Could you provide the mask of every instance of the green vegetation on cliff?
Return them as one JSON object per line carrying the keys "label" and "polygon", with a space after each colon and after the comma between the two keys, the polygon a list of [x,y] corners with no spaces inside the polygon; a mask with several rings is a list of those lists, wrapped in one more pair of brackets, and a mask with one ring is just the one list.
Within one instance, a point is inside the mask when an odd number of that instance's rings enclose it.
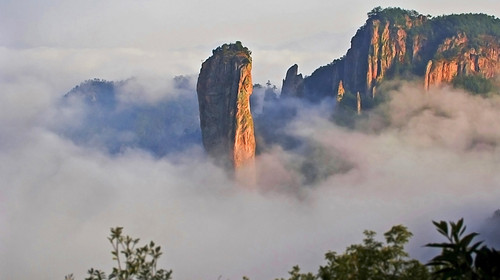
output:
{"label": "green vegetation on cliff", "polygon": [[474,94],[477,94],[485,96],[494,91],[496,88],[493,82],[489,79],[488,79],[481,75],[471,75],[469,76],[456,76],[453,80],[453,86],[458,88],[462,88]]}
{"label": "green vegetation on cliff", "polygon": [[401,8],[395,7],[391,7],[383,9],[379,6],[367,13],[369,21],[370,20],[390,21],[394,25],[405,26],[408,19],[412,19],[424,16],[414,10],[406,10]]}
{"label": "green vegetation on cliff", "polygon": [[[304,79],[304,96],[314,102],[326,97],[336,98],[338,85],[341,81],[347,93],[339,106],[356,110],[356,93],[360,91],[361,97],[362,109],[368,109],[378,102],[367,100],[381,93],[373,94],[382,82],[391,79],[419,79],[423,81],[431,76],[429,84],[436,85],[443,83],[451,83],[474,93],[485,93],[492,89],[491,77],[500,72],[500,66],[495,53],[500,52],[500,19],[484,14],[454,14],[435,17],[423,15],[415,11],[392,7],[386,8],[376,7],[368,13],[368,19],[351,40],[351,47],[343,57],[317,69],[309,76]],[[442,63],[435,63],[428,69],[429,61]],[[456,76],[456,81],[451,80]]]}
{"label": "green vegetation on cliff", "polygon": [[493,16],[481,13],[477,14],[470,13],[464,14],[458,14],[444,15],[433,17],[429,15],[425,16],[414,10],[407,10],[396,7],[391,7],[383,9],[379,6],[367,13],[368,17],[367,22],[374,20],[386,21],[397,26],[405,26],[409,20],[425,17],[426,20],[416,26],[411,27],[413,34],[418,34],[430,37],[450,37],[460,33],[466,33],[470,38],[475,38],[481,35],[487,35],[500,37],[500,19]]}
{"label": "green vegetation on cliff", "polygon": [[[478,48],[487,44],[484,37],[485,35],[500,38],[500,19],[486,14],[472,14],[474,13],[445,15],[434,17],[429,15],[425,16],[413,10],[407,10],[392,7],[384,9],[377,7],[368,13],[368,22],[375,20],[379,20],[383,22],[390,22],[391,28],[401,27],[407,31],[406,46],[412,48],[420,43],[414,40],[419,37],[425,43],[418,53],[418,57],[412,57],[408,51],[407,58],[404,62],[395,63],[394,67],[398,67],[401,69],[393,69],[392,73],[399,74],[407,70],[418,76],[423,75],[427,61],[434,59],[451,59],[458,55],[463,49]],[[466,45],[449,49],[442,53],[436,51],[446,38],[451,38],[461,34],[467,36],[468,40]],[[408,21],[419,19],[418,24],[407,25]],[[401,68],[401,64],[406,64]]]}
{"label": "green vegetation on cliff", "polygon": [[484,14],[475,14],[470,13],[466,14],[456,14],[440,16],[432,18],[427,24],[422,25],[422,30],[415,29],[427,35],[433,35],[437,37],[448,37],[453,36],[459,33],[465,33],[470,38],[476,38],[480,35],[488,35],[498,37],[500,37],[500,19]]}
{"label": "green vegetation on cliff", "polygon": [[246,47],[244,47],[240,41],[236,41],[235,43],[226,44],[222,44],[224,45],[218,47],[212,51],[212,54],[215,55],[219,54],[225,56],[233,56],[239,53],[243,53],[248,56],[249,59],[251,59],[251,51]]}

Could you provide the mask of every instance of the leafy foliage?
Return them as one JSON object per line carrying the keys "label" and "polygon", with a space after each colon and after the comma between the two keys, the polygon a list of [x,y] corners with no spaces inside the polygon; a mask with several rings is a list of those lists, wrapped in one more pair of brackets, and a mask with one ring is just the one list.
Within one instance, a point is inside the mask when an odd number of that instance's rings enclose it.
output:
{"label": "leafy foliage", "polygon": [[[84,280],[110,280],[114,279],[119,280],[167,280],[171,279],[172,271],[163,269],[157,269],[157,263],[159,258],[162,254],[160,246],[156,246],[153,241],[141,247],[136,247],[139,242],[138,238],[136,239],[122,235],[123,227],[111,228],[111,235],[107,238],[111,244],[113,249],[111,253],[118,266],[113,268],[111,273],[107,276],[105,272],[98,270],[92,268],[88,270],[89,277]],[[72,280],[73,276],[70,274],[64,279]]]}
{"label": "leafy foliage", "polygon": [[[320,266],[318,274],[316,275],[309,273],[301,273],[300,268],[296,266],[289,272],[290,276],[289,280],[313,280],[317,279],[326,280],[348,280],[381,279],[379,280],[392,279],[409,279],[422,280],[429,279],[429,273],[426,267],[418,261],[413,259],[409,259],[408,253],[405,252],[404,245],[408,242],[412,235],[407,228],[401,225],[396,225],[384,234],[386,243],[380,242],[375,240],[376,233],[372,231],[364,231],[365,237],[362,244],[350,245],[342,255],[332,251],[328,252],[325,256],[327,263],[325,266]],[[282,278],[278,280],[286,280]]]}
{"label": "leafy foliage", "polygon": [[393,226],[389,231],[384,234],[386,244],[375,240],[375,231],[364,231],[365,237],[362,244],[350,245],[342,255],[335,252],[328,252],[326,256],[327,264],[320,267],[317,275],[309,273],[302,273],[297,265],[289,272],[290,278],[286,279],[282,278],[276,280],[334,280],[338,279],[357,280],[384,280],[389,279],[398,280],[415,279],[424,280],[429,279],[444,280],[467,279],[500,279],[500,251],[484,246],[481,247],[482,242],[472,242],[478,234],[472,233],[465,235],[466,228],[462,218],[457,223],[433,222],[439,233],[446,237],[448,242],[427,244],[428,247],[441,248],[442,252],[431,260],[428,264],[432,272],[418,261],[413,259],[409,259],[408,253],[404,250],[404,245],[408,242],[412,235],[403,225]]}
{"label": "leafy foliage", "polygon": [[386,244],[375,240],[375,232],[371,231],[364,231],[365,237],[362,244],[352,245],[346,249],[344,254],[338,255],[334,252],[329,252],[326,254],[327,266],[321,266],[318,274],[318,278],[323,280],[346,279],[427,279],[428,275],[427,268],[416,260],[410,259],[408,255],[404,250],[404,246],[409,240],[412,235],[407,228],[401,225],[396,225],[384,234]]}
{"label": "leafy foliage", "polygon": [[500,36],[500,19],[484,14],[475,14],[469,13],[467,14],[457,14],[435,17],[430,22],[433,32],[440,37],[450,37],[459,33],[463,33],[467,34],[469,38],[476,38],[480,35],[489,35],[497,37]]}
{"label": "leafy foliage", "polygon": [[[313,274],[311,273],[301,273],[300,269],[301,268],[297,265],[293,267],[291,271],[289,271],[290,277],[288,280],[314,280],[318,278]],[[286,280],[283,278],[279,278],[281,279],[275,279],[278,280]]]}
{"label": "leafy foliage", "polygon": [[[365,236],[362,244],[350,245],[342,255],[330,250],[325,255],[326,265],[320,266],[317,274],[300,272],[300,266],[294,266],[289,273],[289,279],[282,278],[274,280],[422,280],[488,279],[495,280],[500,279],[500,251],[485,246],[481,246],[482,242],[472,242],[478,234],[474,232],[465,235],[466,228],[462,218],[458,222],[432,221],[439,233],[447,238],[447,242],[439,243],[430,243],[425,246],[442,249],[441,253],[432,259],[427,266],[431,267],[432,275],[427,267],[414,259],[410,259],[404,247],[413,235],[404,225],[396,225],[384,234],[385,243],[375,240],[376,232],[367,230],[363,232]],[[162,255],[160,246],[156,246],[153,241],[141,247],[136,247],[140,240],[122,235],[123,227],[111,228],[111,234],[108,239],[112,247],[111,253],[117,264],[109,275],[102,271],[91,268],[88,272],[89,276],[84,280],[171,280],[172,270],[157,269],[158,258]],[[73,274],[66,275],[64,280],[74,280]],[[245,275],[242,280],[250,280]]]}
{"label": "leafy foliage", "polygon": [[464,76],[460,75],[455,77],[452,82],[454,87],[462,88],[474,94],[485,95],[493,91],[495,87],[492,81],[488,79],[481,75],[472,75]]}
{"label": "leafy foliage", "polygon": [[484,35],[496,37],[500,37],[500,19],[484,14],[475,14],[470,13],[466,14],[457,14],[438,16],[423,22],[423,24],[410,29],[408,38],[412,38],[418,34],[421,38],[426,38],[426,45],[420,54],[421,58],[420,62],[414,65],[415,73],[420,74],[424,73],[426,64],[430,59],[451,58],[459,54],[460,50],[457,48],[451,49],[443,53],[438,53],[437,50],[445,38],[451,38],[460,34],[465,34],[468,39],[467,45],[465,49],[476,48],[484,44]]}
{"label": "leafy foliage", "polygon": [[447,238],[447,242],[426,244],[428,247],[441,248],[441,254],[433,258],[427,265],[433,267],[435,270],[432,275],[434,279],[500,279],[500,252],[485,246],[480,247],[483,241],[472,243],[472,241],[479,234],[475,232],[465,235],[466,227],[461,218],[457,223],[441,221],[439,222],[432,221],[439,233]]}
{"label": "leafy foliage", "polygon": [[416,18],[422,15],[417,12],[418,11],[412,10],[406,10],[401,8],[395,7],[390,7],[384,9],[379,6],[373,9],[367,13],[369,19],[375,19],[383,21],[389,21],[395,24],[403,27],[406,23],[407,18]]}
{"label": "leafy foliage", "polygon": [[218,53],[223,53],[221,54],[226,55],[233,54],[238,52],[242,52],[244,53],[249,57],[251,56],[251,52],[248,48],[243,46],[241,42],[242,41],[236,41],[235,43],[227,44],[222,44],[224,45],[218,47],[212,51],[213,55],[217,54]]}

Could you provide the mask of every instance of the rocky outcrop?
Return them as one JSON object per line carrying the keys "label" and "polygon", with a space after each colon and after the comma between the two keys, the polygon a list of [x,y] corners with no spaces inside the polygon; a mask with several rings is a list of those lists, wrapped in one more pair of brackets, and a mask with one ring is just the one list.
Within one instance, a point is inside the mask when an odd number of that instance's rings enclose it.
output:
{"label": "rocky outcrop", "polygon": [[361,106],[361,99],[360,94],[358,91],[356,95],[357,112],[358,115],[361,114],[362,107]]}
{"label": "rocky outcrop", "polygon": [[[407,16],[406,19],[406,25],[402,26],[393,26],[391,21],[382,21],[378,19],[371,21],[370,36],[371,37],[368,55],[368,68],[367,73],[365,94],[375,97],[373,89],[378,83],[380,83],[387,73],[395,63],[405,63],[405,59],[407,51],[406,43],[407,39],[407,31],[410,27],[415,25],[413,21]],[[418,19],[414,21],[418,23]]]}
{"label": "rocky outcrop", "polygon": [[336,100],[339,102],[341,101],[344,95],[345,91],[344,86],[343,88],[342,80],[340,80],[337,90],[337,96]]}
{"label": "rocky outcrop", "polygon": [[304,88],[303,78],[302,74],[298,74],[298,65],[296,64],[289,68],[283,81],[281,95],[283,97],[302,97]]}
{"label": "rocky outcrop", "polygon": [[461,33],[456,36],[447,39],[438,47],[437,54],[437,58],[430,60],[427,65],[425,75],[425,88],[428,89],[432,86],[452,82],[454,78],[458,76],[477,75],[487,78],[494,78],[500,71],[500,45],[496,39],[490,36],[482,36],[483,45],[472,47],[466,34]]}
{"label": "rocky outcrop", "polygon": [[356,97],[358,91],[361,95],[361,99],[365,96],[375,98],[375,88],[383,79],[392,74],[395,65],[403,65],[412,63],[407,59],[419,56],[418,52],[424,39],[417,37],[414,43],[408,38],[410,29],[420,26],[426,21],[425,17],[412,12],[400,10],[396,12],[401,13],[399,22],[394,22],[391,18],[378,15],[372,15],[351,40],[351,46],[346,55],[340,59],[334,61],[330,64],[319,68],[310,76],[305,78],[305,96],[313,100],[328,96],[337,97],[340,91],[344,91]]}
{"label": "rocky outcrop", "polygon": [[212,56],[205,61],[202,65],[197,84],[197,90],[200,113],[200,121],[203,144],[207,152],[211,156],[221,165],[230,169],[237,168],[253,162],[255,155],[255,141],[253,120],[251,115],[249,99],[253,89],[251,72],[252,66],[251,54],[249,50],[242,46],[239,41],[234,44],[226,44],[214,50]]}
{"label": "rocky outcrop", "polygon": [[471,14],[444,16],[429,18],[418,13],[397,8],[381,9],[377,8],[370,12],[368,19],[351,40],[351,46],[345,56],[315,70],[311,75],[304,78],[304,97],[315,102],[330,96],[354,111],[357,106],[357,92],[360,93],[361,106],[367,109],[375,104],[376,88],[382,81],[393,78],[421,78],[426,87],[452,82],[458,76],[478,75],[489,79],[499,74],[500,58],[500,20],[483,14]]}

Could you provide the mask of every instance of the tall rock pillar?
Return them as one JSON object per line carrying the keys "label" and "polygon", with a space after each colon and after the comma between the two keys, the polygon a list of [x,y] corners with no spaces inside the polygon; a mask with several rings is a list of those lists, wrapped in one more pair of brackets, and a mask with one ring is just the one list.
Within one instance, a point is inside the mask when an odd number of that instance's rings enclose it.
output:
{"label": "tall rock pillar", "polygon": [[206,151],[219,164],[229,169],[239,169],[245,166],[252,165],[255,157],[255,145],[254,126],[250,108],[249,99],[253,89],[251,71],[252,66],[251,53],[248,49],[242,46],[240,42],[232,44],[225,44],[212,51],[213,55],[206,60],[202,65],[197,84],[197,90],[200,113],[200,121],[203,144]]}
{"label": "tall rock pillar", "polygon": [[304,85],[304,80],[302,74],[298,74],[298,66],[299,65],[295,64],[289,68],[283,81],[281,93],[282,98],[283,97],[303,97]]}

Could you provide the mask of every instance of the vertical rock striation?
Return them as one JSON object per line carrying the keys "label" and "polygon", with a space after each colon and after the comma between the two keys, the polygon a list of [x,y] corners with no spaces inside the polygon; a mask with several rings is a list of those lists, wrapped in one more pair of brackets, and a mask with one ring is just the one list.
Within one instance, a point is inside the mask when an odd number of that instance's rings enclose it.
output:
{"label": "vertical rock striation", "polygon": [[412,63],[411,59],[421,60],[420,55],[425,38],[421,38],[416,35],[410,35],[410,30],[420,26],[426,22],[426,17],[412,12],[395,9],[395,13],[399,16],[397,21],[382,14],[373,14],[357,32],[351,41],[351,46],[345,56],[315,70],[312,75],[304,78],[304,97],[313,100],[319,100],[324,97],[336,97],[339,103],[342,99],[342,95],[337,94],[340,92],[351,95],[355,100],[358,91],[360,93],[361,101],[375,98],[376,86],[387,76],[399,74],[403,68]]}
{"label": "vertical rock striation", "polygon": [[491,36],[481,35],[481,45],[471,46],[468,36],[462,32],[457,35],[446,39],[438,48],[437,53],[440,55],[428,61],[425,74],[425,88],[428,89],[432,86],[452,82],[454,78],[458,76],[477,75],[487,78],[493,78],[500,73],[500,45],[497,39]]}
{"label": "vertical rock striation", "polygon": [[[376,90],[382,81],[389,79],[409,79],[422,78],[425,88],[447,83],[464,84],[471,91],[483,79],[491,80],[500,74],[500,19],[482,14],[469,14],[442,16],[433,18],[411,11],[395,8],[383,9],[379,7],[368,13],[368,18],[364,25],[360,27],[352,39],[350,48],[344,56],[316,69],[311,75],[303,78],[303,97],[316,102],[326,97],[335,98],[342,108],[360,112],[357,108],[370,109],[376,104]],[[297,68],[292,66],[287,73],[286,83],[292,84]],[[283,83],[283,93],[289,92],[287,84]]]}
{"label": "vertical rock striation", "polygon": [[252,67],[251,52],[246,48],[242,46],[239,41],[234,44],[226,44],[214,50],[212,55],[202,65],[198,80],[197,87],[200,115],[200,122],[203,144],[208,154],[215,159],[217,163],[229,169],[236,169],[247,164],[252,164],[255,156],[255,141],[253,120],[251,115],[249,99],[253,89],[251,71]]}

